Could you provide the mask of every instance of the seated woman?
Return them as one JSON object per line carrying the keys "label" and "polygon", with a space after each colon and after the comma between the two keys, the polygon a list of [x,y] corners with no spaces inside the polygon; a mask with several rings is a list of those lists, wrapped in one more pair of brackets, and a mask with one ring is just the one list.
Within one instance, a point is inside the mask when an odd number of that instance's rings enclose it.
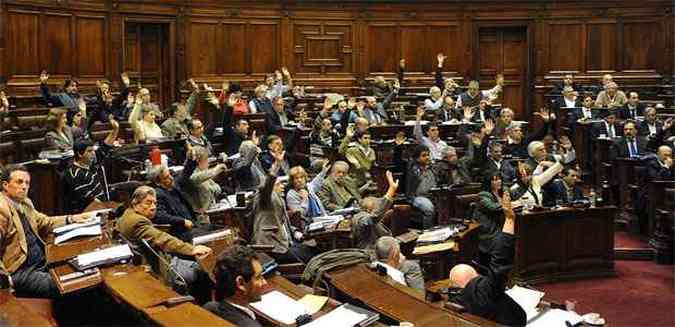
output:
{"label": "seated woman", "polygon": [[129,117],[129,122],[134,132],[134,142],[145,141],[149,141],[164,137],[164,136],[160,127],[155,121],[156,115],[156,109],[152,104],[148,103],[144,104],[141,96],[136,97],[136,102],[132,111]]}
{"label": "seated woman", "polygon": [[256,198],[253,211],[255,214],[253,230],[253,243],[260,245],[269,245],[273,246],[271,254],[277,262],[282,263],[302,262],[306,263],[311,259],[314,254],[313,249],[302,243],[303,234],[292,225],[288,216],[286,205],[283,198],[285,183],[283,179],[270,174],[266,178],[264,184]]}
{"label": "seated woman", "polygon": [[47,126],[47,132],[45,136],[45,141],[48,149],[53,149],[61,151],[73,150],[74,140],[73,133],[71,127],[67,125],[67,111],[64,109],[51,109],[47,118],[46,124]]}
{"label": "seated woman", "polygon": [[325,161],[321,171],[311,182],[307,183],[308,174],[302,166],[296,166],[290,169],[289,174],[292,189],[290,189],[286,195],[286,202],[291,213],[299,213],[305,222],[311,222],[311,218],[326,214],[326,211],[317,194],[320,190],[330,166],[328,161]]}
{"label": "seated woman", "polygon": [[482,191],[478,194],[479,198],[473,213],[473,219],[480,223],[479,246],[479,264],[486,265],[489,263],[490,253],[492,253],[493,240],[502,228],[505,219],[501,201],[503,194],[503,187],[501,175],[499,171],[487,171],[482,182]]}
{"label": "seated woman", "polygon": [[188,157],[184,169],[185,176],[190,176],[184,182],[183,189],[188,196],[187,199],[194,211],[199,214],[198,223],[209,223],[208,219],[205,214],[210,207],[215,204],[222,191],[220,186],[213,179],[226,170],[225,164],[219,164],[213,168],[209,168],[208,151],[202,147],[188,147]]}

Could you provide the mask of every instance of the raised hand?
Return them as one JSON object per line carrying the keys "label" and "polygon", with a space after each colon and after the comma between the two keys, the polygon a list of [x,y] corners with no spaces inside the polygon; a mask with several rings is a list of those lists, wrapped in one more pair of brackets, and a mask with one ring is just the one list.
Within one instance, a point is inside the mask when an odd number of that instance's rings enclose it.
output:
{"label": "raised hand", "polygon": [[485,122],[485,135],[490,135],[493,130],[494,130],[495,126],[495,124],[493,120],[491,119],[487,119]]}
{"label": "raised hand", "polygon": [[501,74],[497,74],[496,77],[496,84],[500,86],[503,86],[504,84],[504,76]]}
{"label": "raised hand", "polygon": [[666,119],[663,124],[662,129],[665,131],[670,129],[673,125],[673,121],[672,117],[667,119]]}
{"label": "raised hand", "polygon": [[505,191],[502,197],[502,207],[505,213],[506,212],[512,212],[513,208],[512,206],[512,202],[510,197],[510,193]]}
{"label": "raised hand", "polygon": [[467,121],[471,121],[471,120],[475,114],[471,107],[467,106],[463,106],[463,112],[464,120]]}
{"label": "raised hand", "polygon": [[354,125],[352,125],[348,127],[346,131],[346,137],[350,138],[349,139],[353,138],[355,134],[355,130]]}
{"label": "raised hand", "polygon": [[277,152],[271,152],[272,157],[276,160],[274,161],[280,162],[284,161],[284,159],[286,151],[284,150],[285,151]]}
{"label": "raised hand", "polygon": [[444,62],[444,61],[447,57],[442,53],[438,53],[437,56],[437,58],[438,64],[442,66]]}
{"label": "raised hand", "polygon": [[120,76],[123,84],[127,87],[129,87],[130,83],[130,79],[127,72],[123,72]]}
{"label": "raised hand", "polygon": [[289,76],[290,78],[290,73],[286,67],[282,67],[281,70],[281,71],[283,75],[284,76],[288,78]]}
{"label": "raised hand", "polygon": [[197,245],[193,248],[192,253],[192,255],[198,257],[203,257],[211,253],[211,248],[201,245]]}
{"label": "raised hand", "polygon": [[424,115],[424,106],[420,105],[419,104],[416,110],[416,118],[418,121],[421,120]]}
{"label": "raised hand", "polygon": [[326,159],[325,159],[322,167],[322,171],[324,172],[328,172],[331,166],[330,160]]}
{"label": "raised hand", "polygon": [[190,78],[191,79],[187,79],[189,80],[187,81],[190,86],[193,90],[198,90],[199,88],[198,84],[196,83],[194,79]]}
{"label": "raised hand", "polygon": [[223,92],[227,92],[229,89],[230,84],[229,81],[225,80],[224,80],[221,85],[221,89]]}
{"label": "raised hand", "polygon": [[113,130],[115,130],[119,129],[119,124],[113,117],[112,119],[112,114],[109,118],[110,123]]}
{"label": "raised hand", "polygon": [[389,186],[390,188],[397,189],[399,185],[399,181],[393,179],[393,175],[391,171],[387,170],[385,175]]}
{"label": "raised hand", "polygon": [[46,70],[43,70],[40,75],[40,81],[43,85],[44,84],[48,81],[49,77],[49,75]]}
{"label": "raised hand", "polygon": [[666,158],[664,161],[664,165],[665,163],[666,167],[671,168],[673,164],[673,159],[671,158]]}
{"label": "raised hand", "polygon": [[260,140],[258,136],[257,137],[256,132],[254,129],[251,136],[251,141],[257,146],[259,146]]}
{"label": "raised hand", "polygon": [[551,120],[550,111],[549,109],[545,107],[541,107],[539,111],[534,113],[537,116],[541,117],[544,122],[548,122]]}
{"label": "raised hand", "polygon": [[401,59],[399,62],[399,64],[400,68],[405,69],[406,64],[406,60],[405,59]]}

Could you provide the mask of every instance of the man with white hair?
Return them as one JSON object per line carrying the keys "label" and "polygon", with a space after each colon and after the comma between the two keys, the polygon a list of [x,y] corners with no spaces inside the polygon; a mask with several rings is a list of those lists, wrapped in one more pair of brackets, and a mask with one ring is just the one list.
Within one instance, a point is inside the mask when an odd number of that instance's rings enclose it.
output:
{"label": "man with white hair", "polygon": [[618,90],[618,85],[614,82],[610,82],[606,85],[606,89],[599,93],[596,99],[596,107],[612,109],[617,109],[625,105],[627,101],[626,94],[622,91]]}
{"label": "man with white hair", "polygon": [[330,176],[326,178],[320,190],[317,195],[326,209],[330,211],[341,209],[354,204],[362,199],[362,189],[359,188],[353,178],[346,174],[349,172],[349,164],[344,161],[336,161],[333,165]]}
{"label": "man with white hair", "polygon": [[425,294],[424,279],[420,266],[417,262],[409,260],[401,253],[399,244],[397,240],[390,236],[383,236],[378,239],[375,245],[375,254],[377,261],[384,264],[387,269],[394,269],[403,273],[405,285]]}
{"label": "man with white hair", "polygon": [[567,151],[563,155],[549,154],[543,141],[534,141],[530,142],[527,148],[529,158],[526,163],[532,171],[532,175],[539,175],[546,169],[552,166],[559,161],[564,164],[568,164],[576,159],[576,154],[569,138],[563,135],[560,140],[561,146]]}
{"label": "man with white hair", "polygon": [[435,111],[439,109],[443,104],[444,99],[446,93],[441,91],[440,87],[434,86],[429,89],[430,98],[424,100],[424,109],[428,111]]}
{"label": "man with white hair", "polygon": [[504,293],[509,272],[511,270],[515,254],[515,248],[514,225],[515,217],[508,192],[505,192],[501,202],[505,216],[505,221],[501,231],[496,235],[490,258],[487,275],[481,275],[471,266],[464,264],[457,265],[452,268],[449,275],[449,287],[459,290],[454,297],[449,300],[463,306],[468,312],[496,322],[501,325],[516,326],[524,326],[526,322],[526,315],[524,311],[512,298]]}
{"label": "man with white hair", "polygon": [[360,202],[361,211],[355,214],[352,218],[352,232],[356,247],[364,249],[373,249],[378,238],[382,236],[391,236],[391,231],[381,222],[385,214],[392,207],[398,186],[399,180],[394,181],[392,173],[387,170],[386,175],[388,186],[387,192],[380,198],[370,196],[363,198]]}
{"label": "man with white hair", "polygon": [[627,101],[625,105],[619,109],[618,115],[622,120],[630,119],[637,120],[637,117],[643,115],[645,110],[645,104],[640,103],[639,94],[634,91],[629,92]]}

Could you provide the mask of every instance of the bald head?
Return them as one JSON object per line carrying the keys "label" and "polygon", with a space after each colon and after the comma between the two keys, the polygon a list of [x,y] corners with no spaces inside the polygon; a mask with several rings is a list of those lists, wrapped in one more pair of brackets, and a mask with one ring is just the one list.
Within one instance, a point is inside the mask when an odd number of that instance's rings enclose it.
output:
{"label": "bald head", "polygon": [[667,159],[672,159],[672,149],[668,146],[663,145],[658,148],[657,155],[659,160],[663,162]]}
{"label": "bald head", "polygon": [[464,264],[459,264],[454,266],[451,270],[449,275],[449,279],[450,287],[464,288],[473,278],[479,276],[475,269],[472,266]]}

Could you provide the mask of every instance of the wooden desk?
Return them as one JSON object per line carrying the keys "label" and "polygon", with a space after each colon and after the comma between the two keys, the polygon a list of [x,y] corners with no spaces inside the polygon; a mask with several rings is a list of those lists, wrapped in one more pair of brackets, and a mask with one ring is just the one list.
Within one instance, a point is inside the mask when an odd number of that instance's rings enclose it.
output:
{"label": "wooden desk", "polygon": [[378,312],[386,318],[395,322],[412,322],[416,327],[425,326],[483,326],[496,325],[492,322],[469,314],[458,314],[427,302],[421,294],[392,280],[388,277],[383,277],[372,271],[364,264],[360,264],[326,274],[330,284],[346,298],[358,305],[362,303],[369,308]]}
{"label": "wooden desk", "polygon": [[675,211],[675,181],[653,181],[647,184],[649,201],[648,202],[649,233],[650,237],[649,242],[650,246],[655,249],[657,263],[672,264],[674,259],[673,250]]}
{"label": "wooden desk", "polygon": [[581,209],[565,208],[557,210],[548,210],[518,214],[515,226],[516,240],[516,254],[515,263],[512,273],[516,281],[535,283],[565,279],[602,276],[614,276],[614,215],[616,207],[609,206],[604,207]]}
{"label": "wooden desk", "polygon": [[593,153],[593,165],[595,181],[596,188],[600,188],[603,182],[608,181],[612,178],[611,171],[605,167],[605,164],[610,164],[609,150],[613,143],[613,139],[604,138],[594,140]]}
{"label": "wooden desk", "polygon": [[105,286],[116,300],[127,305],[155,324],[163,326],[234,326],[225,320],[192,303],[184,303],[169,307],[163,304],[167,300],[180,295],[154,277],[142,266],[122,266],[109,269],[104,269],[102,273]]}
{"label": "wooden desk", "polygon": [[418,255],[411,255],[411,259],[420,259],[420,265],[424,267],[425,276],[425,280],[435,280],[447,278],[452,267],[457,264],[464,263],[470,263],[478,254],[478,233],[480,224],[473,222],[469,224],[468,228],[460,233],[447,242],[454,242],[454,246],[450,250]]}
{"label": "wooden desk", "polygon": [[23,327],[53,327],[52,323],[47,319],[41,315],[36,313],[32,310],[21,303],[7,290],[0,290],[0,326]]}
{"label": "wooden desk", "polygon": [[451,218],[469,219],[472,217],[459,217],[456,209],[458,206],[457,197],[461,195],[472,194],[476,194],[480,192],[480,183],[473,183],[458,187],[443,187],[436,190],[432,190],[432,198],[437,214],[438,220],[438,224],[443,225],[449,224]]}

